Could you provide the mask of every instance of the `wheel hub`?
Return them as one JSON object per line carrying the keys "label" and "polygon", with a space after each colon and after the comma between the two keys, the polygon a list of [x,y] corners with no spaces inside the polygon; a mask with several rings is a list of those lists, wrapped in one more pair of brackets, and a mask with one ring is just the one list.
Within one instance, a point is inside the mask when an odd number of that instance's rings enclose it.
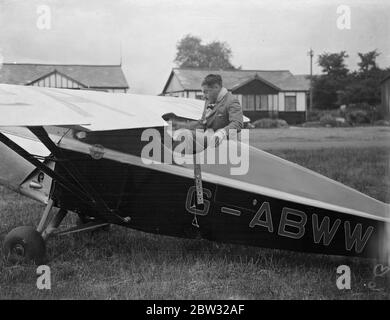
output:
{"label": "wheel hub", "polygon": [[16,244],[12,249],[12,254],[19,257],[24,257],[25,255],[25,250],[24,246],[20,244]]}

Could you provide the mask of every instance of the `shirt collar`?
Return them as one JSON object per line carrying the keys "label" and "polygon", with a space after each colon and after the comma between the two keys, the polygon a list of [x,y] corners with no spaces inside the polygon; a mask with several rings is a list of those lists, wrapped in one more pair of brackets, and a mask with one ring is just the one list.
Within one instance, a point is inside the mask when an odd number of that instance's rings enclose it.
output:
{"label": "shirt collar", "polygon": [[209,103],[207,104],[208,108],[214,108],[214,106],[220,102],[228,92],[228,90],[224,87],[222,87],[217,97],[217,100],[213,103]]}
{"label": "shirt collar", "polygon": [[216,103],[220,102],[228,92],[228,90],[224,87],[222,87],[218,95]]}

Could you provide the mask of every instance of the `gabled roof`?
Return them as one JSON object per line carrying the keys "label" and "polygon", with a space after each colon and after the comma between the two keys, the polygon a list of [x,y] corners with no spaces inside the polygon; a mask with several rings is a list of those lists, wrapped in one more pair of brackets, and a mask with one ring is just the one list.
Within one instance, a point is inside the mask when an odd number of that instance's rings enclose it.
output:
{"label": "gabled roof", "polygon": [[386,75],[380,82],[381,84],[388,80],[389,78],[390,80],[390,73]]}
{"label": "gabled roof", "polygon": [[49,64],[16,63],[4,63],[0,69],[0,83],[24,85],[30,84],[36,80],[56,71],[72,79],[86,87],[97,88],[129,88],[129,87],[120,65],[71,65]]}
{"label": "gabled roof", "polygon": [[176,76],[178,80],[185,90],[200,90],[201,83],[206,76],[211,73],[221,75],[223,80],[223,84],[228,90],[236,89],[242,85],[256,78],[265,82],[282,91],[308,91],[310,82],[304,75],[294,76],[289,70],[231,70],[209,69],[187,68],[173,68],[168,80],[164,88],[163,93],[165,93],[173,76]]}
{"label": "gabled roof", "polygon": [[294,75],[294,77],[296,79],[297,83],[299,83],[303,86],[307,86],[308,90],[310,89],[310,75],[308,74],[298,74]]}
{"label": "gabled roof", "polygon": [[261,81],[271,87],[277,90],[281,90],[281,89],[272,83],[262,78],[256,73],[253,77],[249,77],[248,79],[241,82],[229,89],[230,90],[233,92],[238,89],[255,80]]}

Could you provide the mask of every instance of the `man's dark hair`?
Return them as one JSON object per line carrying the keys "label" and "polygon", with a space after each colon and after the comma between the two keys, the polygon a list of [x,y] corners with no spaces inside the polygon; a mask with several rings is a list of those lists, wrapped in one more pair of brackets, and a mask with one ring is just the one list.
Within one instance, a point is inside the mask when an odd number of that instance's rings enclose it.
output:
{"label": "man's dark hair", "polygon": [[220,75],[214,74],[210,74],[206,76],[201,85],[203,86],[207,86],[209,87],[215,84],[220,84],[218,85],[222,86],[222,79]]}

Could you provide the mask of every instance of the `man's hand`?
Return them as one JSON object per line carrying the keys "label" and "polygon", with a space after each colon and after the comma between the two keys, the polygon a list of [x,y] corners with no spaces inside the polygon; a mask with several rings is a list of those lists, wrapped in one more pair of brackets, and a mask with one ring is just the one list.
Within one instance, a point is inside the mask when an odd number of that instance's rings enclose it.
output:
{"label": "man's hand", "polygon": [[215,147],[216,147],[226,138],[227,134],[226,130],[224,129],[219,129],[219,131],[218,129],[214,135]]}
{"label": "man's hand", "polygon": [[172,121],[172,129],[175,130],[182,129],[180,128],[185,128],[187,123],[186,122],[174,119],[170,120]]}

